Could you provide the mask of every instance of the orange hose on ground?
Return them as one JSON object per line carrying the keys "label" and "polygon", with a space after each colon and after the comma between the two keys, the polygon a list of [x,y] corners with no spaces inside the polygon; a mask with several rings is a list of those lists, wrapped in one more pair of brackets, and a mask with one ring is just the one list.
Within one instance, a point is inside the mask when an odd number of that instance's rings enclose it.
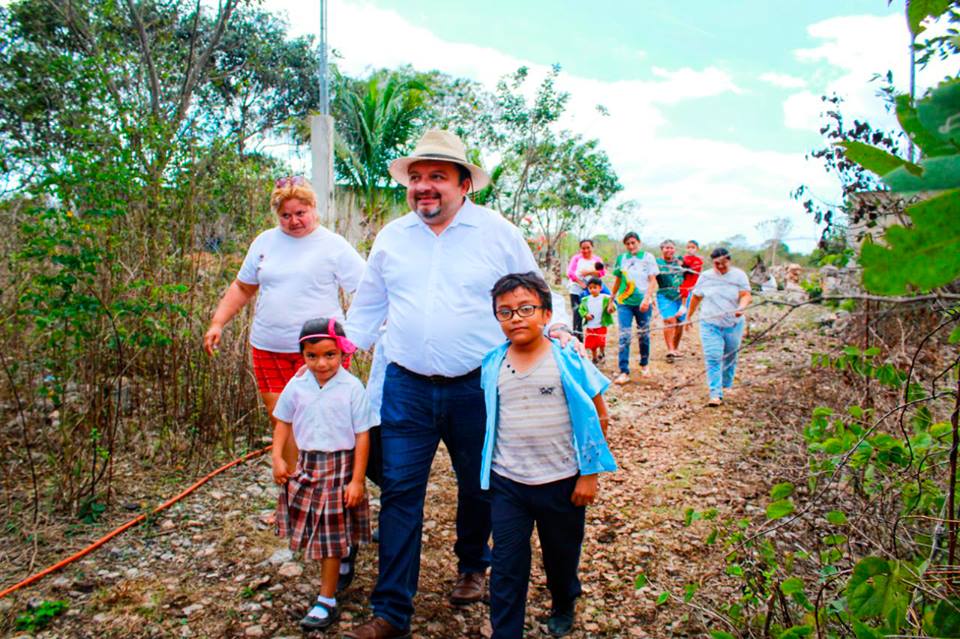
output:
{"label": "orange hose on ground", "polygon": [[[0,592],[0,599],[20,589],[29,585],[85,556],[115,537],[145,521],[148,515],[142,514],[117,528],[87,547],[49,567]],[[169,499],[153,510],[150,515],[154,515],[168,508],[188,495],[217,475],[236,465],[240,464],[262,455],[271,450],[272,446],[268,446],[230,462],[211,472],[177,495]]]}

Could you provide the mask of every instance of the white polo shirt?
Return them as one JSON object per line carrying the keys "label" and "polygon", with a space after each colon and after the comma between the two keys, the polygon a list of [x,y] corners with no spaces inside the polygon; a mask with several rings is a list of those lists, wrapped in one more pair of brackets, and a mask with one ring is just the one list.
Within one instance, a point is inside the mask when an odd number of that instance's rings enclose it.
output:
{"label": "white polo shirt", "polygon": [[273,414],[278,419],[292,424],[295,442],[300,450],[332,452],[342,450],[352,450],[355,446],[355,435],[366,431],[379,423],[379,419],[370,408],[362,382],[340,366],[335,375],[321,387],[312,373],[308,371],[302,375],[291,378],[278,398]]}

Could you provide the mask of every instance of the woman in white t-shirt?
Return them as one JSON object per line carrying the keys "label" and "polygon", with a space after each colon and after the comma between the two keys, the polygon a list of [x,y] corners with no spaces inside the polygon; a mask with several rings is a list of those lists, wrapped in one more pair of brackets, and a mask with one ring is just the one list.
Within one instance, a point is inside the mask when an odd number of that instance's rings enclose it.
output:
{"label": "woman in white t-shirt", "polygon": [[698,307],[702,308],[700,320],[700,334],[704,357],[709,395],[708,407],[722,406],[724,390],[731,388],[735,377],[745,320],[743,316],[752,301],[751,286],[747,275],[740,269],[731,265],[731,258],[728,250],[722,247],[714,250],[711,254],[713,269],[702,274],[691,292],[688,317],[692,318]]}
{"label": "woman in white t-shirt", "polygon": [[[271,210],[277,215],[278,225],[260,234],[250,246],[236,279],[221,298],[204,338],[204,348],[211,356],[218,347],[224,326],[256,295],[257,299],[250,339],[253,356],[253,366],[258,388],[268,413],[272,415],[278,398],[286,383],[303,365],[298,342],[300,329],[306,320],[320,316],[331,317],[343,322],[344,316],[339,300],[339,291],[354,292],[364,269],[364,260],[343,237],[320,226],[316,208],[317,198],[310,184],[301,176],[278,179],[270,199]],[[284,450],[284,458],[294,464],[297,458],[297,450]]]}

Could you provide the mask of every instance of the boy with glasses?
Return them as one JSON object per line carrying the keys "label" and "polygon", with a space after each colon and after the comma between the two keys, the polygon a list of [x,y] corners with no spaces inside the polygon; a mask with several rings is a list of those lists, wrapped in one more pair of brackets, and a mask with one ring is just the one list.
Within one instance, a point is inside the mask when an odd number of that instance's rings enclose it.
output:
{"label": "boy with glasses", "polygon": [[531,557],[530,539],[536,523],[553,607],[547,625],[551,636],[562,637],[573,631],[576,598],[582,593],[577,569],[584,532],[586,506],[596,499],[599,472],[616,471],[616,465],[605,439],[608,416],[602,395],[610,382],[572,348],[562,348],[543,334],[552,317],[551,293],[543,279],[534,272],[502,276],[491,292],[494,313],[508,342],[486,354],[480,372],[486,408],[486,429],[481,466],[481,488],[490,490],[493,545],[491,568],[491,620],[494,639],[519,639],[523,633]]}

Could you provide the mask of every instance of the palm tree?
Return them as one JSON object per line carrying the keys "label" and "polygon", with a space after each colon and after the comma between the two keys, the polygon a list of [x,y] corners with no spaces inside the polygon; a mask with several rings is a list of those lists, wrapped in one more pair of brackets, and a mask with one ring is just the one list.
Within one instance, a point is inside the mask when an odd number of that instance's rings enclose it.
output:
{"label": "palm tree", "polygon": [[429,89],[424,83],[392,71],[375,72],[367,81],[356,81],[336,73],[334,85],[333,115],[336,121],[335,155],[337,176],[355,189],[360,198],[364,225],[369,235],[373,235],[382,225],[391,205],[403,199],[398,189],[391,187],[388,166],[392,160],[405,154],[421,127]]}

